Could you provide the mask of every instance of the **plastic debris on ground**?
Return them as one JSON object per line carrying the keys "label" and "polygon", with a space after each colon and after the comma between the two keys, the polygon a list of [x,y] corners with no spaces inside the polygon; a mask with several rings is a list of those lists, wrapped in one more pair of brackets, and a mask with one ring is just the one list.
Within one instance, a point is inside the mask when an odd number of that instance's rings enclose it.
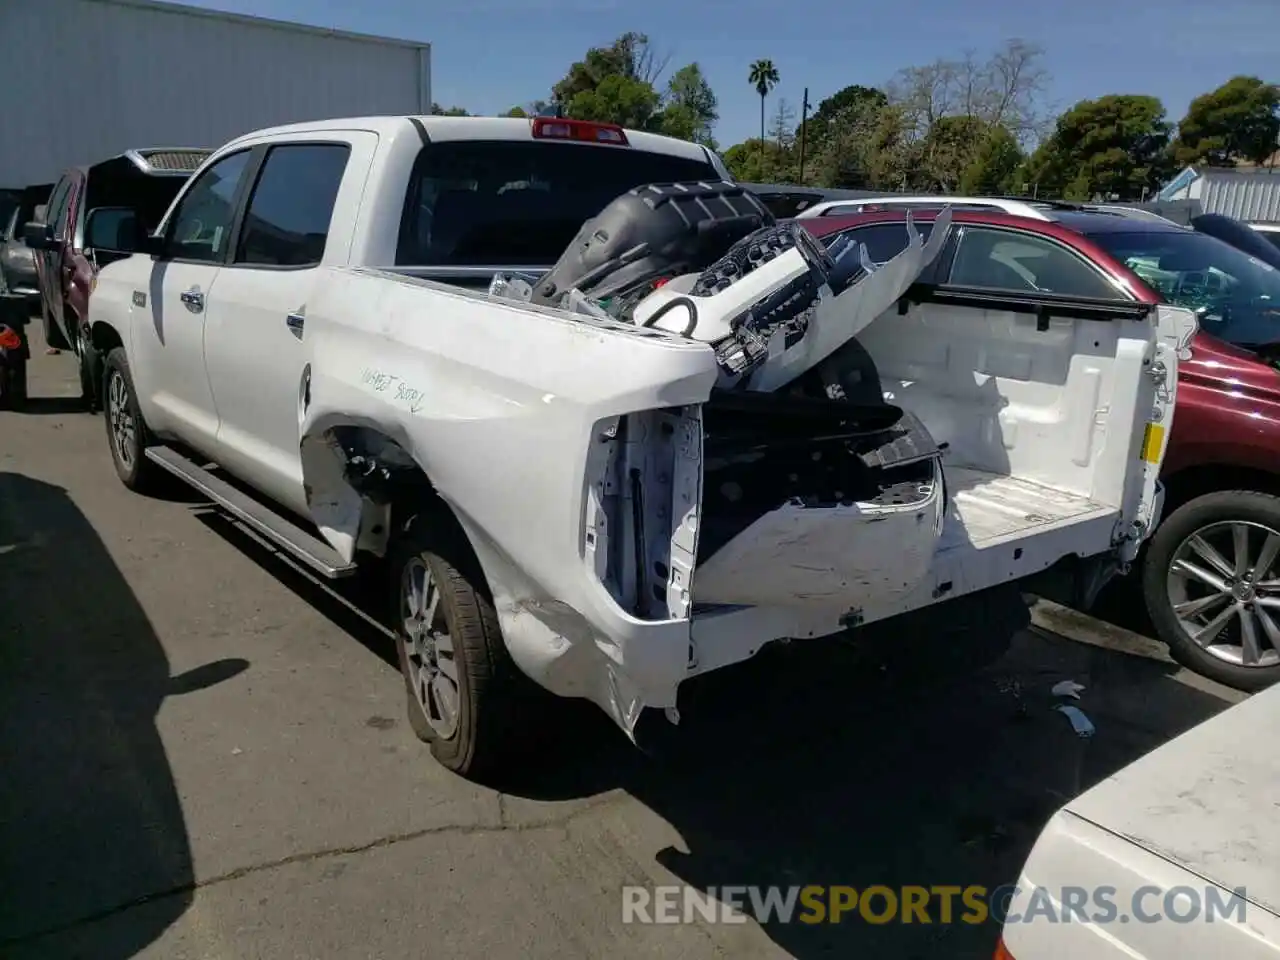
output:
{"label": "plastic debris on ground", "polygon": [[1096,728],[1086,715],[1078,708],[1072,705],[1060,704],[1054,708],[1065,715],[1070,722],[1075,733],[1082,738],[1089,738],[1094,735]]}
{"label": "plastic debris on ground", "polygon": [[1076,700],[1080,699],[1079,694],[1086,687],[1071,680],[1063,680],[1053,686],[1051,692],[1054,696],[1063,697],[1068,697]]}

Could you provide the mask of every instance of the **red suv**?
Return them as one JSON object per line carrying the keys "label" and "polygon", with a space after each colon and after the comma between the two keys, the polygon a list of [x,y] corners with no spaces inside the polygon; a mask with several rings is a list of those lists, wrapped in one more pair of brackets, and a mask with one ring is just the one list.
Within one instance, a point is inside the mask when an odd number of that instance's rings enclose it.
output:
{"label": "red suv", "polygon": [[91,411],[99,408],[99,358],[87,329],[87,301],[98,268],[121,254],[95,249],[86,242],[85,229],[88,212],[101,208],[106,219],[116,210],[125,218],[132,209],[143,222],[128,221],[127,229],[148,231],[156,226],[184,182],[212,151],[201,149],[146,149],[130,151],[101,163],[68,169],[55,185],[47,201],[46,220],[25,223],[22,233],[25,244],[34,250],[45,336],[49,346],[72,349],[78,358],[83,396]]}
{"label": "red suv", "polygon": [[[1097,297],[1100,289],[1088,271],[1061,269],[1063,255],[1088,262],[1116,299],[1169,303],[1196,311],[1202,328],[1192,343],[1192,358],[1180,364],[1177,411],[1161,476],[1167,492],[1162,519],[1139,560],[1142,589],[1155,629],[1178,661],[1198,672],[1240,689],[1259,689],[1280,679],[1280,368],[1280,270],[1212,236],[1171,223],[1088,212],[1054,212],[1052,220],[1033,220],[989,211],[957,210],[948,246],[922,278],[923,285],[943,289],[998,289]],[[825,244],[847,232],[865,244],[872,261],[885,262],[906,245],[905,210],[801,220]],[[937,211],[912,211],[921,232],[926,232]],[[991,245],[992,230],[1017,238],[1018,244]]]}

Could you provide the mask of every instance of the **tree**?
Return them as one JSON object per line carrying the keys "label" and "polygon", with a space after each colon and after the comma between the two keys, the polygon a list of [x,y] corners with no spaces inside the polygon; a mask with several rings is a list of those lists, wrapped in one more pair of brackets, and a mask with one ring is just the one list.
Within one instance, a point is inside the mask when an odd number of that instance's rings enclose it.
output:
{"label": "tree", "polygon": [[814,168],[816,182],[822,186],[845,189],[873,189],[894,190],[902,188],[908,180],[910,171],[918,165],[918,145],[906,139],[906,120],[895,106],[878,104],[873,98],[853,101],[829,118],[821,140],[815,141]]}
{"label": "tree", "polygon": [[874,111],[881,109],[889,102],[882,90],[856,84],[845,87],[819,102],[812,116],[808,118],[805,129],[806,143],[819,144],[825,138],[832,121],[852,108],[860,113],[867,110]]}
{"label": "tree", "polygon": [[1048,85],[1048,74],[1042,66],[1043,48],[1014,38],[983,61],[970,52],[958,60],[940,59],[924,66],[908,67],[898,72],[888,89],[889,100],[901,113],[905,126],[905,140],[915,143],[926,165],[917,178],[933,185],[957,185],[987,143],[987,133],[1003,127],[1018,144],[1032,142],[1044,128],[1040,99]]}
{"label": "tree", "polygon": [[997,126],[987,132],[974,156],[961,175],[958,189],[961,194],[976,195],[1003,195],[1015,192],[1015,179],[1020,166],[1024,160],[1024,155],[1015,137],[1004,126]]}
{"label": "tree", "polygon": [[1096,195],[1117,195],[1123,199],[1139,199],[1145,190],[1153,191],[1170,171],[1168,149],[1170,126],[1160,99],[1143,95],[1111,95],[1079,102],[1058,118],[1052,135],[1042,143],[1018,175],[1041,194],[1060,195],[1069,199],[1088,199]]}
{"label": "tree", "polygon": [[552,101],[567,109],[577,95],[594,91],[609,76],[618,76],[650,86],[657,82],[667,63],[667,59],[657,55],[645,34],[627,31],[609,46],[589,49],[582,61],[575,62],[562,80],[555,84],[552,90]]}
{"label": "tree", "polygon": [[644,129],[649,126],[659,105],[660,97],[649,83],[624,75],[615,74],[604,77],[594,89],[581,91],[575,94],[567,106],[567,115],[573,118],[611,123],[637,129]]}
{"label": "tree", "polygon": [[978,60],[972,52],[957,60],[939,59],[925,66],[909,67],[899,71],[889,87],[889,99],[900,107],[917,135],[923,138],[938,120],[949,115],[979,119],[990,127],[1005,126],[1020,143],[1032,139],[1044,129],[1040,98],[1048,87],[1049,77],[1042,65],[1044,49],[1021,39],[1012,39],[985,60]]}
{"label": "tree", "polygon": [[1263,162],[1276,151],[1280,125],[1277,111],[1280,106],[1280,88],[1251,76],[1236,76],[1218,88],[1194,99],[1180,125],[1172,154],[1178,166],[1206,162],[1213,165],[1232,165],[1241,161]]}
{"label": "tree", "polygon": [[726,165],[735,178],[741,181],[751,183],[772,183],[785,182],[785,176],[779,171],[777,150],[766,142],[753,138],[728,148],[723,156]]}
{"label": "tree", "polygon": [[513,106],[508,110],[504,116],[514,118],[526,118],[530,116],[528,112],[523,107],[517,106]]}
{"label": "tree", "polygon": [[440,104],[433,102],[431,106],[431,115],[446,116],[471,116],[464,108],[455,106],[447,108],[443,108]]}
{"label": "tree", "polygon": [[769,132],[771,140],[775,143],[780,156],[791,149],[795,141],[795,110],[785,98],[780,98],[770,122]]}
{"label": "tree", "polygon": [[683,67],[673,74],[668,83],[657,128],[668,135],[714,147],[713,128],[718,118],[718,100],[696,61]]}
{"label": "tree", "polygon": [[754,88],[761,100],[761,141],[765,140],[765,101],[768,94],[779,82],[779,73],[772,61],[768,59],[760,59],[751,64],[749,74],[749,82]]}

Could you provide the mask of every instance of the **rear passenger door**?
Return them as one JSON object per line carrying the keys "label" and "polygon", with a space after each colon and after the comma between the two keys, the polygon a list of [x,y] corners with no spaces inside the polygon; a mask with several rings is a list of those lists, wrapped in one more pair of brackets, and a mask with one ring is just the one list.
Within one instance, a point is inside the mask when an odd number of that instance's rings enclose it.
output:
{"label": "rear passenger door", "polygon": [[304,370],[303,340],[309,304],[324,265],[346,265],[350,250],[352,229],[377,138],[366,132],[337,132],[318,142],[315,137],[275,139],[256,149],[247,200],[233,228],[235,245],[221,271],[205,332],[206,369],[219,417],[218,438],[219,460],[222,465],[297,514],[306,512],[299,447]]}

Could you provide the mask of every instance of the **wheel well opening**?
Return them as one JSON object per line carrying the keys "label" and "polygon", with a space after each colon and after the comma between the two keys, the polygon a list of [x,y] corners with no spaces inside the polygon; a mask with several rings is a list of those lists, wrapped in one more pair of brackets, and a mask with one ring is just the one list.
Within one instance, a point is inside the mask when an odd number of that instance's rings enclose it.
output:
{"label": "wheel well opening", "polygon": [[122,339],[115,328],[103,322],[97,322],[91,329],[92,344],[99,353],[105,356],[110,350],[123,345]]}
{"label": "wheel well opening", "polygon": [[1167,517],[1180,506],[1200,496],[1219,491],[1230,490],[1245,490],[1276,495],[1280,495],[1280,474],[1248,467],[1224,464],[1206,464],[1187,468],[1165,479],[1166,499],[1163,514]]}

